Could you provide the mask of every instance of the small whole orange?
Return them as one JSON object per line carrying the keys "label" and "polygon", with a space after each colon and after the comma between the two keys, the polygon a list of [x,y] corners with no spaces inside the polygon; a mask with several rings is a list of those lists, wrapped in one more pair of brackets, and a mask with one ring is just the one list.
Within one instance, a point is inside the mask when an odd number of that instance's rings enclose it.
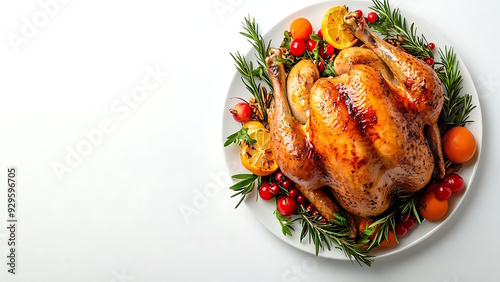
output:
{"label": "small whole orange", "polygon": [[448,200],[442,200],[437,199],[434,193],[431,189],[427,189],[422,197],[418,206],[420,214],[426,219],[430,221],[435,221],[441,219],[446,213],[448,209]]}
{"label": "small whole orange", "polygon": [[305,18],[297,18],[291,23],[290,28],[291,35],[293,39],[301,40],[305,42],[306,42],[310,39],[309,38],[313,31],[312,24]]}
{"label": "small whole orange", "polygon": [[443,137],[442,144],[444,154],[451,162],[456,163],[463,163],[468,161],[474,156],[476,149],[476,144],[474,136],[468,129],[462,126],[454,127],[447,131]]}

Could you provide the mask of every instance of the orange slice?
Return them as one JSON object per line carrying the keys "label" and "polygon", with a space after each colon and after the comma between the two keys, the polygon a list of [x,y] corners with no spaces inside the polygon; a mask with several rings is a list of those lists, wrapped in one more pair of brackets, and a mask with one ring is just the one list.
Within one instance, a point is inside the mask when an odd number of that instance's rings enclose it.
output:
{"label": "orange slice", "polygon": [[242,126],[247,129],[247,133],[251,136],[258,128],[265,128],[265,127],[261,122],[257,121],[248,121]]}
{"label": "orange slice", "polygon": [[272,153],[271,146],[271,134],[267,129],[263,128],[257,128],[249,132],[249,136],[257,142],[253,144],[249,144],[244,141],[241,146],[241,162],[243,166],[251,172],[257,175],[262,176],[266,176],[271,174],[277,170],[278,166],[277,162]]}
{"label": "orange slice", "polygon": [[325,40],[334,47],[338,49],[344,49],[353,46],[358,40],[344,24],[344,16],[348,14],[347,9],[343,6],[334,6],[327,11],[324,16],[322,21],[321,30]]}

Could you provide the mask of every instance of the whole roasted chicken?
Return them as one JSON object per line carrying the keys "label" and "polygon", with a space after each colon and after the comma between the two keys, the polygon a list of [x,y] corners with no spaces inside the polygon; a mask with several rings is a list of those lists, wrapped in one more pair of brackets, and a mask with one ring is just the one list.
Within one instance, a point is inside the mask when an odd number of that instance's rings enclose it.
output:
{"label": "whole roasted chicken", "polygon": [[346,16],[345,22],[356,37],[364,43],[364,47],[351,47],[340,52],[335,59],[335,69],[339,75],[335,77],[321,78],[315,64],[308,60],[301,61],[293,67],[287,75],[281,59],[282,49],[272,49],[266,61],[268,73],[273,83],[274,99],[268,111],[273,153],[281,170],[316,207],[321,214],[328,219],[333,219],[333,211],[339,211],[336,201],[349,213],[365,217],[376,216],[387,210],[395,196],[404,192],[414,192],[424,187],[430,180],[432,174],[439,178],[444,177],[444,169],[439,130],[436,123],[443,104],[443,92],[441,83],[434,70],[424,62],[377,37],[368,27],[365,20],[353,13]]}

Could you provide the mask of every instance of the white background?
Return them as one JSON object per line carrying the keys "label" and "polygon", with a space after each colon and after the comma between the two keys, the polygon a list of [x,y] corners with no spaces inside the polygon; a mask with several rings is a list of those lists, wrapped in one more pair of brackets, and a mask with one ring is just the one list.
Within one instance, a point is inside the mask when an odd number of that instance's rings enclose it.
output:
{"label": "white background", "polygon": [[[479,94],[483,116],[483,152],[473,190],[450,221],[429,239],[401,254],[379,259],[370,268],[344,261],[320,259],[291,247],[266,230],[244,205],[234,210],[235,201],[227,187],[227,168],[223,158],[221,123],[228,110],[223,106],[235,69],[229,52],[247,52],[250,46],[239,33],[242,19],[249,14],[256,18],[263,34],[282,18],[307,5],[302,1],[265,1],[221,0],[169,2],[165,1],[71,1],[51,7],[52,15],[44,22],[42,6],[36,1],[1,1],[0,7],[0,170],[1,191],[0,196],[0,281],[361,281],[499,281],[497,266],[498,262],[500,223],[497,204],[500,197],[497,182],[499,151],[493,140],[498,140],[500,73],[496,56],[500,41],[495,31],[500,5],[493,1],[392,1],[393,5],[418,15],[448,40],[469,69]],[[16,275],[7,274],[7,213],[6,168],[11,165],[18,166],[18,243]],[[127,106],[125,101],[146,81],[153,87]],[[27,24],[25,20],[40,25],[23,37]],[[162,73],[157,82],[149,77],[152,68]],[[25,38],[17,45],[11,42],[15,35]],[[188,207],[192,209],[189,217],[179,212]],[[54,165],[66,166],[67,170],[56,172]],[[99,128],[103,122],[108,124],[106,133]]]}

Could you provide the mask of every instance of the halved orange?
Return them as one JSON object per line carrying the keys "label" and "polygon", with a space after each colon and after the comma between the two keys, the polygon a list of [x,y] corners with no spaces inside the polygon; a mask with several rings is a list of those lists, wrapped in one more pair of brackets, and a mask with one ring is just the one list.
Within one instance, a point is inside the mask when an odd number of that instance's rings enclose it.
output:
{"label": "halved orange", "polygon": [[344,16],[348,14],[347,9],[343,6],[334,6],[327,11],[324,16],[322,21],[321,30],[325,40],[334,47],[338,49],[344,49],[353,46],[358,40],[344,24]]}
{"label": "halved orange", "polygon": [[267,129],[263,128],[257,128],[249,132],[249,136],[256,141],[254,144],[249,144],[244,141],[241,146],[241,152],[240,156],[242,165],[251,172],[257,175],[262,176],[266,176],[271,174],[277,170],[278,166],[277,162],[272,153],[271,146],[271,134]]}

